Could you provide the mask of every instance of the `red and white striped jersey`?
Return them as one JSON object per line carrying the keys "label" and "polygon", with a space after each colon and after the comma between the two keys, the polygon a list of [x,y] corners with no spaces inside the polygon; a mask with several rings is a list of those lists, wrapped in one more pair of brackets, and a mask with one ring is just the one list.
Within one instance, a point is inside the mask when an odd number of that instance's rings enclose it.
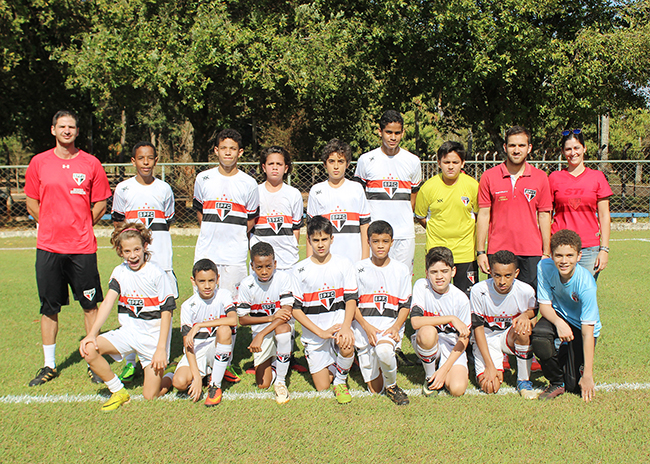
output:
{"label": "red and white striped jersey", "polygon": [[371,257],[357,263],[356,267],[358,290],[358,306],[362,315],[367,321],[378,329],[384,330],[394,323],[401,308],[410,308],[411,296],[411,274],[407,266],[393,258],[385,267],[378,267],[372,263]]}
{"label": "red and white striped jersey", "polygon": [[393,156],[387,156],[380,147],[362,155],[358,161],[354,176],[364,187],[369,204],[373,221],[383,220],[392,225],[394,232],[394,239],[401,239],[414,238],[415,234],[411,201],[411,194],[418,191],[422,178],[420,158],[402,148]]}
{"label": "red and white striped jersey", "polygon": [[[296,264],[293,271],[294,283],[293,291],[294,301],[294,309],[302,310],[309,319],[320,328],[326,329],[332,326],[337,319],[342,319],[339,314],[345,311],[346,302],[357,298],[357,285],[354,265],[344,257],[332,254],[330,259],[327,263],[320,265],[308,258]],[[302,339],[309,343],[321,343],[322,339],[303,327]]]}
{"label": "red and white striped jersey", "polygon": [[[423,316],[425,317],[442,316],[457,316],[469,329],[471,326],[471,316],[469,299],[464,293],[452,284],[450,284],[449,289],[445,294],[440,294],[433,290],[427,278],[422,278],[417,281],[414,286],[411,304],[411,318]],[[450,324],[446,324],[441,326],[436,326],[438,332],[443,332],[457,335],[458,331]]]}
{"label": "red and white striped jersey", "polygon": [[194,193],[194,208],[203,214],[201,227],[195,250],[195,262],[204,258],[210,258],[215,264],[224,265],[241,265],[246,263],[248,250],[247,221],[256,217],[259,213],[259,196],[257,183],[252,177],[240,171],[233,176],[223,176],[216,167],[198,174],[195,182]]}
{"label": "red and white striped jersey", "polygon": [[[261,282],[254,273],[243,279],[240,285],[239,290],[237,306],[237,312],[240,317],[248,315],[255,317],[262,317],[271,316],[283,306],[293,306],[294,300],[292,291],[293,285],[292,275],[288,272],[276,270],[271,279],[266,282]],[[270,324],[268,323],[251,325],[253,338],[266,327]]]}
{"label": "red and white striped jersey", "polygon": [[260,205],[260,213],[256,220],[251,239],[251,246],[261,241],[268,243],[273,247],[277,263],[277,268],[281,270],[290,270],[299,260],[298,244],[294,235],[294,230],[302,228],[303,222],[303,201],[301,193],[295,188],[284,183],[278,192],[269,192],[264,184],[258,185]]}
{"label": "red and white striped jersey", "polygon": [[489,278],[474,285],[470,293],[470,302],[473,326],[483,326],[492,330],[504,330],[510,327],[514,318],[529,309],[538,307],[534,289],[529,284],[515,279],[511,290],[505,295],[498,293],[494,287],[493,279]]}
{"label": "red and white striped jersey", "polygon": [[338,188],[331,187],[327,181],[316,184],[311,188],[308,199],[307,214],[310,218],[319,215],[326,217],[333,225],[334,238],[330,250],[332,254],[338,254],[347,257],[354,262],[360,260],[362,256],[362,248],[360,230],[360,225],[370,224],[370,208],[362,187],[357,183],[345,179]]}
{"label": "red and white striped jersey", "polygon": [[151,253],[151,261],[165,270],[173,270],[173,253],[171,236],[169,232],[169,224],[173,219],[175,210],[173,193],[169,184],[157,178],[149,185],[140,184],[134,176],[118,184],[113,195],[112,212],[112,220],[118,222],[127,221],[131,222],[139,221],[152,231],[153,241],[148,248]]}

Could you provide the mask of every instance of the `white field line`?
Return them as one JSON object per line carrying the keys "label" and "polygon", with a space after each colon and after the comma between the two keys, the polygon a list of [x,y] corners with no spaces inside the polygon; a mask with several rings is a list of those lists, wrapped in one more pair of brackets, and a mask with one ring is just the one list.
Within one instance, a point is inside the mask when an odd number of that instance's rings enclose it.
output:
{"label": "white field line", "polygon": [[[8,395],[0,397],[0,404],[33,404],[56,403],[74,403],[97,402],[105,401],[109,395],[67,395]],[[650,390],[650,383],[607,383],[596,385],[596,391],[607,392],[634,391],[643,391]],[[249,400],[262,400],[269,401],[274,399],[274,393],[266,392],[231,393],[226,391],[222,394],[225,401]],[[334,399],[334,394],[330,390],[321,392],[314,391],[304,392],[290,392],[290,399]],[[188,396],[171,393],[159,399],[163,401],[188,401]],[[359,390],[349,391],[353,397],[357,398],[374,396],[370,392]],[[499,390],[499,395],[517,394],[514,387],[504,387]],[[477,396],[486,394],[474,388],[469,388],[465,394]],[[422,396],[421,389],[410,389],[405,392],[410,396]],[[131,400],[138,401],[144,400],[143,395],[132,395]]]}
{"label": "white field line", "polygon": [[[642,238],[633,238],[631,239],[610,239],[610,242],[623,242],[632,241],[645,242],[650,243],[650,239]],[[0,251],[26,251],[35,250],[35,247],[6,248],[0,247]],[[195,246],[189,245],[174,245],[173,248],[195,248]],[[99,246],[98,249],[110,249],[113,247],[107,246]],[[426,244],[424,243],[416,243],[416,246],[423,246]],[[301,244],[300,247],[304,247],[306,245]]]}

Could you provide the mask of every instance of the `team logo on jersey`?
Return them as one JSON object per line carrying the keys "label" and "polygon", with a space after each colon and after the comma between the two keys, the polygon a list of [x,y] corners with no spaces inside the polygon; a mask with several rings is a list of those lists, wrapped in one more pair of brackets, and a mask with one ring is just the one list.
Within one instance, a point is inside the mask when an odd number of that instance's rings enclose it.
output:
{"label": "team logo on jersey", "polygon": [[374,295],[373,297],[373,301],[376,307],[380,314],[383,314],[384,309],[385,305],[388,301],[388,299],[387,295]]}
{"label": "team logo on jersey", "polygon": [[571,198],[570,200],[569,198],[569,203],[570,207],[574,209],[576,211],[581,204],[581,198]]}
{"label": "team logo on jersey", "polygon": [[73,176],[73,180],[77,183],[77,185],[81,186],[81,185],[84,181],[86,179],[86,175],[82,173],[73,173],[72,178]]}
{"label": "team logo on jersey", "polygon": [[571,297],[573,301],[578,302],[579,302],[579,298],[577,293],[576,292],[572,292]]}
{"label": "team logo on jersey", "polygon": [[333,304],[336,297],[336,293],[335,290],[327,290],[329,291],[318,292],[318,297],[321,303],[326,309],[328,312],[331,308],[332,304]]}
{"label": "team logo on jersey", "polygon": [[155,217],[155,212],[153,211],[138,211],[137,216],[140,221],[149,229]]}
{"label": "team logo on jersey", "polygon": [[131,308],[132,312],[136,315],[134,316],[139,316],[140,313],[144,307],[144,300],[140,298],[127,298],[127,303]]}
{"label": "team logo on jersey", "polygon": [[280,231],[284,223],[284,217],[282,216],[272,216],[267,218],[267,223],[276,234]]}
{"label": "team logo on jersey", "polygon": [[533,189],[529,189],[525,188],[524,191],[524,193],[526,197],[529,202],[533,200],[536,197],[537,191]]}
{"label": "team logo on jersey", "polygon": [[386,180],[382,181],[382,188],[386,191],[388,195],[392,198],[399,186],[399,185],[398,181],[394,180]]}
{"label": "team logo on jersey", "polygon": [[215,208],[218,216],[223,221],[230,212],[231,212],[232,208],[232,203],[226,202],[216,202]]}
{"label": "team logo on jersey", "polygon": [[261,305],[261,309],[265,314],[269,316],[274,314],[276,308],[276,304],[274,303],[264,303],[262,304]]}
{"label": "team logo on jersey", "polygon": [[511,321],[511,317],[495,317],[494,320],[495,324],[496,324],[500,327],[505,328],[509,326]]}
{"label": "team logo on jersey", "polygon": [[96,291],[93,287],[93,289],[85,290],[83,292],[84,297],[85,297],[90,301],[92,301],[96,293]]}
{"label": "team logo on jersey", "polygon": [[330,215],[330,221],[335,228],[336,228],[338,232],[340,232],[347,220],[347,214],[345,213],[335,213]]}
{"label": "team logo on jersey", "polygon": [[470,201],[469,197],[465,196],[461,196],[461,200],[464,205],[464,206],[468,206],[470,202]]}

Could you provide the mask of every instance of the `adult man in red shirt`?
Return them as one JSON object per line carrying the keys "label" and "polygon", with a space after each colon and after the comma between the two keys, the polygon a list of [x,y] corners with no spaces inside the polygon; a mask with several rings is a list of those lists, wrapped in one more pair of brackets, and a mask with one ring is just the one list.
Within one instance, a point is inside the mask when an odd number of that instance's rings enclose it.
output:
{"label": "adult man in red shirt", "polygon": [[543,255],[548,257],[550,252],[550,237],[552,202],[547,174],[527,163],[526,159],[532,148],[530,131],[520,126],[514,126],[506,132],[504,148],[506,152],[506,162],[486,171],[480,179],[478,199],[479,209],[477,220],[477,260],[482,272],[489,273],[489,264],[485,249],[486,237],[488,241],[488,255],[500,250],[509,250],[518,256],[520,272],[518,278],[537,289],[537,264]]}
{"label": "adult man in red shirt", "polygon": [[[97,158],[75,147],[75,141],[79,133],[77,115],[68,111],[58,111],[52,120],[51,133],[56,137],[56,147],[33,157],[27,170],[25,188],[27,209],[38,223],[36,270],[37,283],[41,305],[41,331],[45,362],[29,386],[41,385],[57,376],[55,360],[56,337],[58,330],[58,315],[62,305],[69,305],[68,284],[84,310],[84,321],[87,334],[94,322],[97,312],[97,302],[103,299],[96,258],[97,244],[92,226],[104,215],[111,192],[105,171]],[[94,375],[89,367],[89,373],[95,382]]]}

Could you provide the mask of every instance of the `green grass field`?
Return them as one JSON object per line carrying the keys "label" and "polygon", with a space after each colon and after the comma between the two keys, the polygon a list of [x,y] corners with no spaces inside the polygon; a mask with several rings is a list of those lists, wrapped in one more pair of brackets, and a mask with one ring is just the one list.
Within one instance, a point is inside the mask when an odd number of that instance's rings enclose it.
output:
{"label": "green grass field", "polygon": [[[426,399],[416,393],[424,378],[421,366],[399,368],[398,383],[412,393],[409,407],[396,407],[386,397],[368,396],[359,372],[352,372],[349,385],[355,397],[350,405],[339,406],[331,395],[315,395],[308,374],[289,373],[288,386],[295,399],[278,407],[271,392],[257,394],[253,375],[243,375],[242,383],[226,386],[223,404],[210,409],[173,394],[151,402],[140,400],[141,382],[129,388],[134,400],[112,414],[98,411],[107,389],[90,383],[77,348],[83,333],[83,313],[76,302],[62,311],[57,346],[58,379],[34,389],[26,386],[42,363],[37,293],[34,274],[35,238],[0,238],[0,354],[0,444],[2,462],[193,462],[397,462],[650,462],[648,432],[650,412],[649,345],[650,322],[645,312],[650,295],[646,270],[634,272],[650,260],[650,231],[613,232],[610,265],[599,279],[599,299],[603,329],[596,351],[595,376],[598,388],[594,402],[585,405],[577,396],[565,395],[550,403],[526,402],[508,388],[495,397],[477,393],[473,383],[464,397],[454,399],[448,396]],[[181,302],[191,294],[189,278],[196,237],[174,236],[176,273],[179,279]],[[119,260],[105,238],[100,238],[98,256],[104,285]],[[252,356],[245,348],[250,340],[250,329],[240,329],[233,364],[240,371],[252,364]],[[183,353],[176,312],[172,345],[172,359],[178,361]],[[417,246],[415,278],[423,276],[423,246]],[[105,326],[107,330],[118,326],[115,314]],[[538,388],[546,384],[543,377],[532,377]],[[506,382],[512,388],[515,376],[506,374]],[[413,358],[410,343],[403,344],[406,352]],[[122,364],[113,364],[118,373]],[[298,361],[306,363],[301,352]]]}

